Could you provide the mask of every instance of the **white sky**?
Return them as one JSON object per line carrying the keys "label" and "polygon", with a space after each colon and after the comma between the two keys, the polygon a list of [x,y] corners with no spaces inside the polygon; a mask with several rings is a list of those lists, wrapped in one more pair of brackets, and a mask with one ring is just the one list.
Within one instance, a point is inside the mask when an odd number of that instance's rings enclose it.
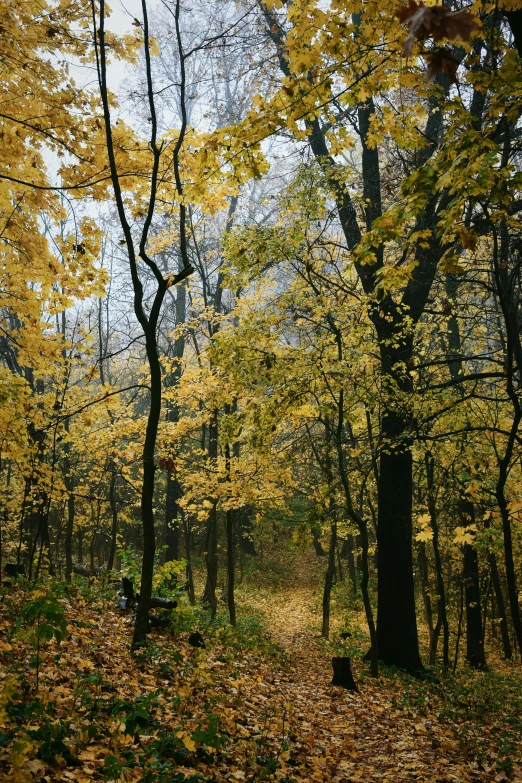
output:
{"label": "white sky", "polygon": [[[134,17],[142,21],[142,5],[141,0],[109,0],[109,6],[111,10],[110,16],[106,19],[106,27],[115,33],[122,34],[133,33],[135,30],[132,25]],[[118,94],[119,90],[119,85],[128,78],[128,67],[126,63],[120,62],[115,62],[109,66],[108,73],[110,84],[110,88],[114,93]],[[147,0],[147,8],[150,15],[160,4],[161,0]]]}

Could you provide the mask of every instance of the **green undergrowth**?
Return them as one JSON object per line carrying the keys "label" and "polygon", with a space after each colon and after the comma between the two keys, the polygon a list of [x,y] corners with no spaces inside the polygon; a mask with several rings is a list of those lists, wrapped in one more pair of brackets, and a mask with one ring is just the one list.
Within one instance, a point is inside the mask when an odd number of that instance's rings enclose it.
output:
{"label": "green undergrowth", "polygon": [[[261,613],[251,604],[249,592],[238,590],[238,619],[236,628],[230,627],[226,607],[221,603],[216,617],[211,621],[209,610],[183,602],[180,611],[171,611],[171,626],[151,633],[145,645],[132,654],[130,648],[129,625],[121,624],[113,655],[100,655],[95,642],[99,612],[116,606],[116,587],[108,594],[105,585],[81,580],[68,586],[49,580],[38,585],[20,584],[10,591],[9,601],[0,612],[1,639],[0,656],[5,676],[0,687],[0,779],[16,781],[29,768],[37,775],[46,773],[48,780],[61,779],[63,771],[100,781],[140,780],[146,783],[204,783],[209,779],[204,770],[225,763],[235,746],[229,706],[236,702],[229,685],[246,677],[247,683],[258,666],[285,666],[285,654],[271,639]],[[187,637],[197,629],[202,634],[207,648],[190,648]],[[39,638],[40,684],[34,677],[34,636]],[[265,769],[257,760],[257,745],[254,741],[245,762]],[[65,658],[60,651],[65,637],[62,619],[66,618],[72,641],[65,643]],[[17,614],[25,623],[22,637],[16,620]],[[120,686],[132,680],[132,688]],[[64,633],[50,633],[55,627]]]}

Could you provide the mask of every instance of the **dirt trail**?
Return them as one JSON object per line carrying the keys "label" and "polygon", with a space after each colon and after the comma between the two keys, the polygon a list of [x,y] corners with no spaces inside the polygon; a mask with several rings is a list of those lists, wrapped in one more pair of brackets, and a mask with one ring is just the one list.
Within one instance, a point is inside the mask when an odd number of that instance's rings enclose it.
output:
{"label": "dirt trail", "polygon": [[361,662],[354,661],[354,676],[360,683],[360,693],[351,693],[330,685],[332,674],[330,658],[317,642],[319,618],[309,610],[313,603],[312,588],[299,585],[281,590],[264,609],[274,641],[284,649],[288,657],[289,667],[287,671],[274,672],[270,697],[272,702],[290,710],[288,735],[292,745],[287,774],[295,780],[340,783],[364,782],[395,783],[418,781],[425,783],[474,783],[499,780],[493,768],[480,770],[471,760],[464,759],[450,724],[408,715],[399,705],[393,703],[395,688],[392,680],[373,681],[368,678],[361,682],[364,666]]}

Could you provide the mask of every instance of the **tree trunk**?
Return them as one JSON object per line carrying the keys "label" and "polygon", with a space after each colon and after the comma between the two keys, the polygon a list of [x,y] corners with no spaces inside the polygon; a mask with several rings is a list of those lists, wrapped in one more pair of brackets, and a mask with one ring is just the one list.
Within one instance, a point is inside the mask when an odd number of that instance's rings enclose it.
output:
{"label": "tree trunk", "polygon": [[186,517],[183,520],[184,527],[185,549],[187,566],[186,566],[187,590],[190,604],[194,606],[196,602],[193,576],[192,559],[192,537],[190,524]]}
{"label": "tree trunk", "polygon": [[[165,561],[180,560],[180,536],[179,501],[182,496],[182,490],[174,472],[169,471],[167,477],[165,513],[165,540],[166,546]],[[174,344],[174,352],[175,363],[173,369],[165,378],[165,386],[171,389],[176,388],[182,375],[182,364],[185,348],[185,338],[183,330],[177,334]],[[182,283],[177,287],[174,304],[175,322],[177,328],[186,321],[186,284]],[[179,421],[179,409],[176,403],[170,402],[166,417],[168,422],[175,423]],[[178,262],[178,273],[183,270],[181,257]],[[165,257],[164,272],[168,274],[168,263]]]}
{"label": "tree trunk", "polygon": [[347,546],[347,558],[349,578],[351,584],[354,597],[358,596],[357,595],[357,578],[355,558],[354,551],[354,535],[349,535],[346,540]]}
{"label": "tree trunk", "polygon": [[358,692],[358,688],[353,678],[350,661],[349,657],[332,657],[332,665],[334,673],[331,683],[333,685],[343,687],[348,690]]}
{"label": "tree trunk", "polygon": [[486,668],[484,649],[483,644],[482,621],[480,597],[478,558],[476,549],[472,545],[465,543],[464,548],[464,566],[463,571],[465,591],[466,617],[466,660],[471,667],[479,669]]}
{"label": "tree trunk", "polygon": [[118,516],[117,503],[115,493],[117,476],[115,471],[113,471],[110,486],[109,496],[112,519],[110,543],[109,553],[107,563],[107,572],[111,572],[114,567],[117,543],[118,523]]}
{"label": "tree trunk", "polygon": [[434,554],[437,595],[437,621],[431,639],[429,659],[431,666],[435,665],[436,661],[438,639],[442,628],[443,631],[443,667],[448,668],[450,664],[449,657],[449,626],[447,616],[446,594],[442,569],[442,560],[439,545],[439,532],[434,493],[434,459],[426,452],[425,459],[428,489],[428,505],[433,536],[432,542]]}
{"label": "tree trunk", "polygon": [[[410,449],[406,444],[391,444],[380,455],[378,506],[378,526],[377,530],[378,544],[377,560],[378,566],[378,603],[377,634],[379,659],[387,665],[393,665],[412,673],[419,672],[423,668],[419,653],[415,604],[412,547],[412,491],[413,487],[412,456]],[[404,422],[395,414],[389,411],[383,419],[382,434],[385,438],[398,438],[404,433]]]}
{"label": "tree trunk", "polygon": [[455,672],[457,667],[458,662],[459,650],[460,641],[462,633],[462,628],[464,612],[464,576],[462,573],[462,577],[460,581],[460,593],[459,610],[457,631],[453,667],[453,672]]}
{"label": "tree trunk", "polygon": [[[216,593],[217,585],[218,568],[217,545],[217,501],[213,500],[213,504],[209,514],[207,525],[207,531],[205,547],[205,559],[207,574],[206,584],[204,594],[204,598],[210,605],[212,619],[215,618],[217,611],[217,597]],[[216,462],[218,454],[218,434],[217,411],[214,411],[209,427],[209,437],[208,452],[209,458],[214,469],[216,469]]]}
{"label": "tree trunk", "polygon": [[158,355],[155,329],[149,325],[146,335],[146,347],[150,373],[150,402],[144,446],[142,456],[143,470],[141,512],[143,540],[143,553],[140,590],[140,600],[138,605],[132,645],[133,649],[145,642],[148,629],[148,623],[154,566],[154,558],[156,546],[155,535],[154,510],[153,506],[154,498],[155,466],[154,462],[156,441],[161,410],[161,396],[162,390],[161,369]]}
{"label": "tree trunk", "polygon": [[234,512],[232,509],[227,509],[225,514],[227,549],[227,603],[228,607],[230,624],[235,627],[236,623],[235,590],[235,556],[234,547],[235,549]]}
{"label": "tree trunk", "polygon": [[[507,619],[505,603],[499,576],[497,560],[494,552],[488,552],[488,559],[493,587],[496,609],[495,618],[498,622],[500,629],[503,647],[504,656],[507,660],[512,658],[512,650]],[[497,627],[497,622],[494,626]]]}
{"label": "tree trunk", "polygon": [[520,425],[522,421],[522,408],[515,384],[518,369],[519,380],[522,375],[522,347],[518,317],[519,307],[518,292],[514,287],[514,282],[517,278],[509,268],[510,252],[508,227],[503,223],[500,228],[500,242],[496,228],[493,235],[494,242],[493,246],[494,276],[498,298],[506,331],[505,361],[506,389],[512,405],[512,420],[504,455],[499,458],[497,483],[495,493],[501,516],[502,522],[507,589],[513,627],[521,658],[522,658],[522,619],[518,598],[518,592],[514,560],[510,513],[506,496],[506,485]]}
{"label": "tree trunk", "polygon": [[322,606],[322,627],[321,634],[324,639],[329,639],[330,629],[330,610],[331,592],[334,580],[335,572],[335,561],[337,538],[337,523],[334,519],[331,524],[330,544],[328,554],[328,563],[325,575],[323,595]]}
{"label": "tree trunk", "polygon": [[[236,625],[235,586],[235,558],[236,536],[236,518],[237,512],[231,508],[227,508],[225,512],[225,520],[227,551],[227,602],[230,623],[234,628]],[[229,439],[227,439],[224,450],[225,456],[226,480],[229,490],[231,487],[231,451]],[[226,416],[232,416],[237,410],[237,402],[235,399],[231,405],[227,404],[224,411]],[[236,460],[239,458],[239,443],[233,443],[233,453]]]}
{"label": "tree trunk", "polygon": [[71,582],[72,568],[73,564],[72,557],[72,545],[74,528],[75,512],[75,497],[73,492],[71,491],[68,496],[67,503],[67,519],[65,537],[65,549],[66,571],[65,577],[67,582]]}
{"label": "tree trunk", "polygon": [[178,515],[178,501],[181,496],[177,481],[169,470],[167,477],[165,514],[165,541],[166,545],[165,562],[179,560],[180,556],[180,535]]}
{"label": "tree trunk", "polygon": [[369,557],[368,553],[369,545],[367,529],[367,525],[363,525],[360,533],[362,549],[362,556],[361,561],[362,567],[361,590],[365,611],[366,618],[369,629],[371,646],[370,651],[371,675],[377,678],[378,674],[378,662],[380,657],[379,653],[377,632],[375,626],[369,591]]}
{"label": "tree trunk", "polygon": [[432,606],[431,606],[429,573],[425,542],[422,541],[418,543],[417,551],[419,568],[425,613],[426,621],[429,629],[430,641],[430,648],[432,643],[434,631]]}
{"label": "tree trunk", "polygon": [[507,465],[505,465],[503,459],[500,471],[496,494],[502,520],[505,565],[508,597],[511,613],[511,617],[516,639],[519,649],[519,653],[522,659],[522,622],[518,598],[518,591],[514,561],[512,535],[510,515],[505,494],[505,486],[507,475]]}

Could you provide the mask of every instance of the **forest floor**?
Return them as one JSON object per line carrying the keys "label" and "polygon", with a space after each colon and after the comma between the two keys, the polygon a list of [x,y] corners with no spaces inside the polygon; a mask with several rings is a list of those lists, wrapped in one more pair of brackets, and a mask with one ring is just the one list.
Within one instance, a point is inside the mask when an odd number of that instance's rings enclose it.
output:
{"label": "forest floor", "polygon": [[[184,628],[152,633],[148,647],[134,656],[128,651],[133,621],[117,609],[114,592],[83,584],[63,598],[70,636],[59,645],[53,639],[39,650],[39,689],[35,690],[34,654],[26,639],[14,638],[11,630],[21,601],[32,597],[19,588],[4,596],[0,612],[0,780],[12,783],[119,781],[153,783],[194,783],[201,781],[281,781],[285,783],[407,783],[494,783],[522,781],[521,752],[522,705],[520,665],[497,661],[487,673],[464,669],[436,680],[417,680],[397,671],[385,670],[373,680],[359,653],[352,659],[358,694],[330,685],[332,654],[352,654],[365,645],[362,617],[354,612],[347,626],[344,609],[334,617],[331,644],[319,638],[318,590],[305,561],[289,581],[269,590],[263,583],[238,590],[239,628],[228,627],[224,606],[217,622],[207,628],[200,623],[204,616],[187,613]],[[187,644],[187,631],[198,619],[208,645],[204,651]],[[339,628],[350,628],[352,635],[346,643],[339,640]]]}

